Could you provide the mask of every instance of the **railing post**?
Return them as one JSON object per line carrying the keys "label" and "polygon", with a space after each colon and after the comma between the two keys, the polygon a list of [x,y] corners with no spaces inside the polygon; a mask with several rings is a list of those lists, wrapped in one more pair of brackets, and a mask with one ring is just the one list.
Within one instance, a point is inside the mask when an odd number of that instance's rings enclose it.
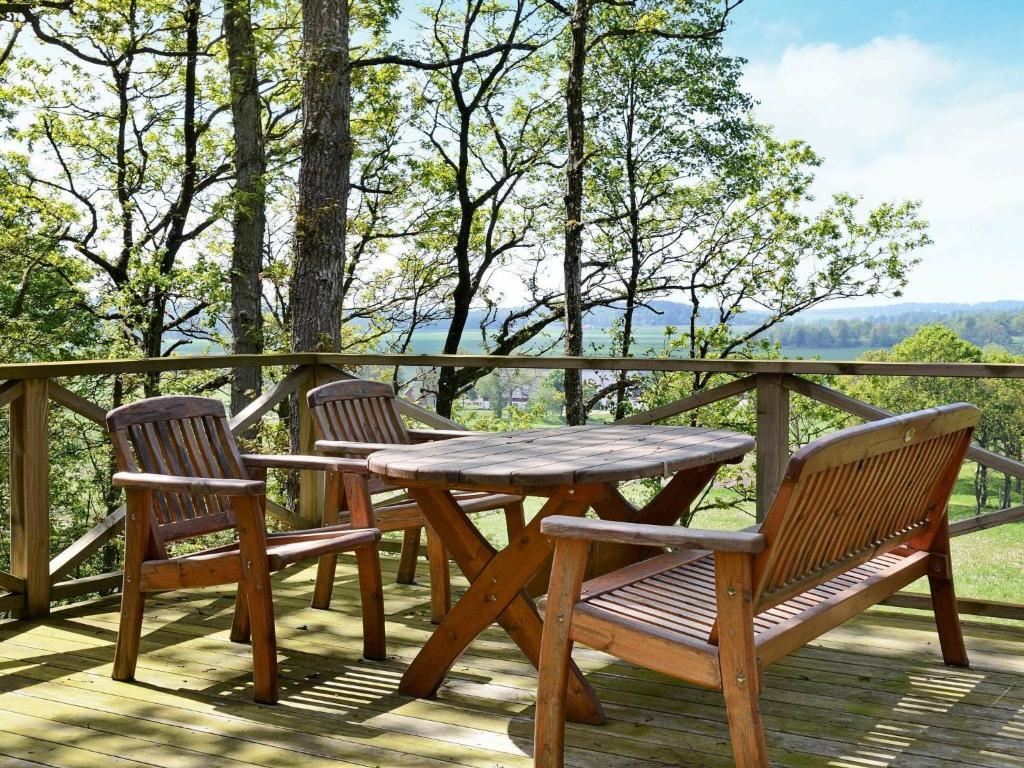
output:
{"label": "railing post", "polygon": [[21,619],[48,615],[50,606],[50,586],[49,563],[50,558],[48,410],[48,383],[46,379],[26,379],[21,396],[11,403],[10,418],[11,566],[11,574],[25,581],[25,602],[17,614]]}
{"label": "railing post", "polygon": [[781,483],[789,457],[789,392],[783,385],[783,374],[757,374],[756,495],[756,515],[759,522],[763,520]]}
{"label": "railing post", "polygon": [[[322,511],[324,494],[322,473],[302,470],[299,474],[299,487],[298,510],[299,515],[312,525],[318,524],[322,519]],[[307,403],[307,392],[319,385],[318,368],[314,366],[310,375],[298,388],[296,393],[299,423],[299,453],[305,455],[315,454],[315,438],[311,416]]]}

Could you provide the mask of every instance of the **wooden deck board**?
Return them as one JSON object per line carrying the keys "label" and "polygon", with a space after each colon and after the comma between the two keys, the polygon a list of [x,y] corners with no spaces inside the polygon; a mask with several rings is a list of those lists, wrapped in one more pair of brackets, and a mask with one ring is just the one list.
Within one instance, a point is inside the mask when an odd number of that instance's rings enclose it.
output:
{"label": "wooden deck board", "polygon": [[[276,580],[283,701],[275,707],[252,704],[249,648],[228,642],[232,600],[227,590],[208,590],[154,597],[147,609],[137,684],[117,683],[109,679],[117,619],[117,597],[56,611],[49,621],[0,623],[0,766],[170,767],[329,766],[528,768],[535,672],[500,630],[487,630],[459,660],[435,701],[410,700],[395,693],[402,671],[431,631],[427,588],[392,584],[395,559],[384,561],[390,659],[383,663],[361,662],[356,580],[350,559],[342,558],[332,611],[308,609],[314,569],[292,569]],[[967,635],[974,668],[956,671],[943,666],[929,619],[887,609],[869,613],[769,668],[763,706],[773,762],[787,768],[905,768],[1024,767],[1024,629],[986,624],[968,624]],[[721,696],[612,660],[594,651],[581,651],[577,659],[606,706],[610,722],[603,727],[569,726],[567,762],[581,768],[651,768],[662,765],[724,767],[732,765]]]}

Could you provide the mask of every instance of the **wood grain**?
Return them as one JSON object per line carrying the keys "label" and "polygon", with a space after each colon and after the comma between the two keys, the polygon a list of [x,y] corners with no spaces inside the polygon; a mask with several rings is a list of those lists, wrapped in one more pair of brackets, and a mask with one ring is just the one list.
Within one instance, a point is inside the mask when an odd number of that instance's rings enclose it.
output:
{"label": "wood grain", "polygon": [[376,453],[368,458],[368,468],[396,483],[448,483],[455,487],[542,487],[568,483],[594,484],[646,477],[662,476],[708,464],[737,460],[753,447],[753,438],[728,431],[681,427],[611,426],[600,427],[570,427],[465,437],[446,445],[441,456],[433,445],[420,445]]}

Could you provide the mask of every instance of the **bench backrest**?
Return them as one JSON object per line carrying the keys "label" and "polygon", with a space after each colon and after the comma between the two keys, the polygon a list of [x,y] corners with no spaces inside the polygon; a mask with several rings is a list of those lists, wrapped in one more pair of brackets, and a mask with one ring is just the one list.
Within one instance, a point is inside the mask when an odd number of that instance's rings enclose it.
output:
{"label": "bench backrest", "polygon": [[912,541],[914,547],[927,548],[945,520],[947,503],[981,411],[969,404],[955,404],[886,419],[837,432],[808,445],[791,457],[784,479],[761,529],[768,541],[765,551],[758,555],[754,567],[754,604],[757,612],[764,611],[868,561]]}
{"label": "bench backrest", "polygon": [[[119,471],[140,471],[157,474],[209,478],[249,479],[222,405],[218,400],[188,396],[164,396],[145,399],[110,411],[106,418]],[[165,543],[232,528],[235,522],[230,498],[212,495],[154,492],[152,510],[156,545],[161,548]]]}
{"label": "bench backrest", "polygon": [[356,380],[343,380],[326,384],[309,391],[307,396],[315,431],[319,439],[355,442],[393,444],[408,444],[412,442],[406,427],[399,414],[391,386],[385,383]]}

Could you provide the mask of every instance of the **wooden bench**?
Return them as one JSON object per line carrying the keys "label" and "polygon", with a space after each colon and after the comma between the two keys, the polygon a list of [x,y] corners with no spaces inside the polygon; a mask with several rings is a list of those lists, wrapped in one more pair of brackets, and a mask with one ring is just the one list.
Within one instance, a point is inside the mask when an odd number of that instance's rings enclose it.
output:
{"label": "wooden bench", "polygon": [[[769,762],[759,705],[763,668],[919,578],[928,576],[943,658],[948,665],[968,665],[958,617],[950,559],[946,506],[981,412],[969,404],[955,404],[843,430],[812,443],[792,456],[781,486],[759,532],[727,532],[640,525],[558,516],[544,520],[541,531],[557,543],[542,638],[535,736],[535,767],[558,768],[563,765],[565,688],[574,641],[682,680],[724,692],[736,766],[740,768],[766,768]],[[591,541],[671,547],[674,551],[582,583]]]}

